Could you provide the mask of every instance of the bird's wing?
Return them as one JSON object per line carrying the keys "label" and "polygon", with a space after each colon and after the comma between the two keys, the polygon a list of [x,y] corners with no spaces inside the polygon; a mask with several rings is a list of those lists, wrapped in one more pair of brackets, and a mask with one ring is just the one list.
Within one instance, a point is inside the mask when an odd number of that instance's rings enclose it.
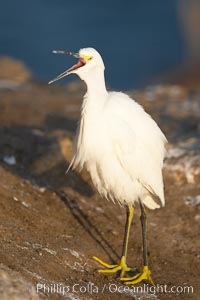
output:
{"label": "bird's wing", "polygon": [[153,120],[143,109],[140,105],[123,93],[113,93],[110,93],[108,105],[106,108],[109,118],[108,119],[108,128],[114,151],[120,164],[133,180],[137,180],[153,195],[157,196],[164,206],[164,196],[163,189],[162,170],[163,160],[165,152],[164,144],[167,142],[165,137],[157,125]]}

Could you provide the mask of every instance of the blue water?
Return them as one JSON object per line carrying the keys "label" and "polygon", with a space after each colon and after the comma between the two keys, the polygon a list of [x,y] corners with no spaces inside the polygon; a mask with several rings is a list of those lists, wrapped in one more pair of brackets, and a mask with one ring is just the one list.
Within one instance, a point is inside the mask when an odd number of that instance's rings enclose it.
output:
{"label": "blue water", "polygon": [[180,64],[185,56],[185,49],[178,23],[177,10],[177,0],[171,0],[164,1],[158,0],[132,0],[116,1],[68,0],[8,0],[1,1],[0,16],[0,55],[9,55],[24,61],[32,71],[35,77],[46,82],[51,79],[74,63],[73,58],[55,56],[50,52],[54,49],[66,49],[74,52],[83,47],[94,47],[102,54],[106,67],[106,78],[110,87],[118,89],[127,89],[143,85],[154,77]]}

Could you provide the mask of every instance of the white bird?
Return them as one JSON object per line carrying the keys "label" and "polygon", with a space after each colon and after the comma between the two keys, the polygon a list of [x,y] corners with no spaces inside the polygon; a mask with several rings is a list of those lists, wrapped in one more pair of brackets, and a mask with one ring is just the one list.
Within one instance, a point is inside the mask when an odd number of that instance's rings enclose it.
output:
{"label": "white bird", "polygon": [[[93,258],[105,268],[99,272],[112,273],[120,271],[120,276],[123,281],[130,284],[134,284],[144,280],[153,283],[147,260],[146,233],[146,219],[145,206],[150,209],[155,209],[165,205],[163,186],[162,169],[165,150],[166,138],[154,120],[144,110],[138,103],[122,92],[108,92],[106,88],[104,74],[104,63],[99,53],[93,48],[79,49],[79,53],[75,53],[64,51],[54,51],[54,53],[65,54],[78,58],[78,62],[69,69],[49,82],[49,84],[72,73],[76,74],[87,84],[87,92],[84,97],[81,112],[81,118],[75,139],[74,155],[70,167],[82,169],[85,168],[89,173],[93,183],[99,193],[102,197],[116,201],[127,207],[127,217],[121,259],[119,264],[113,265],[108,264],[95,256]],[[137,274],[132,277],[124,277],[126,272],[135,270],[127,266],[127,252],[130,228],[134,213],[134,207],[136,203],[140,203],[141,213],[141,219],[143,242],[143,256],[144,264],[142,272]]]}

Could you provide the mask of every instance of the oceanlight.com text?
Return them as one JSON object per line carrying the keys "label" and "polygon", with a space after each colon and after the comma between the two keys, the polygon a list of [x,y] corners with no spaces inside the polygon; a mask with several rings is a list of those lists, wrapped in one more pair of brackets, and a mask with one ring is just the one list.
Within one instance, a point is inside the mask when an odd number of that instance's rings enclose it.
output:
{"label": "oceanlight.com text", "polygon": [[154,295],[161,294],[174,294],[178,295],[183,294],[193,294],[194,292],[193,286],[183,285],[176,286],[160,285],[158,284],[154,286],[149,285],[145,284],[141,286],[125,285],[119,285],[112,283],[105,284],[101,286],[98,286],[92,282],[86,283],[80,282],[82,283],[75,283],[72,285],[65,285],[57,283],[48,284],[46,283],[37,283],[36,288],[37,292],[52,294],[56,294],[67,295],[68,293],[77,294],[93,294],[104,293],[108,292],[112,294],[119,293],[130,294],[135,297],[135,300],[140,300],[144,294],[149,296],[149,299],[155,299]]}

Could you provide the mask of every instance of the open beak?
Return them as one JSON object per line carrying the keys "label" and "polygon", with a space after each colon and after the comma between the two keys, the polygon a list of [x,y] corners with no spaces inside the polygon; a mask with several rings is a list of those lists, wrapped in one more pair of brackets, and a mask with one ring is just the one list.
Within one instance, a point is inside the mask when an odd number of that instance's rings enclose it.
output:
{"label": "open beak", "polygon": [[73,71],[85,65],[86,63],[84,59],[80,57],[81,56],[77,53],[70,52],[61,50],[54,50],[53,53],[58,54],[62,54],[74,57],[75,58],[79,59],[77,63],[67,70],[59,75],[55,78],[48,82],[48,84],[50,84],[66,76],[72,72]]}

